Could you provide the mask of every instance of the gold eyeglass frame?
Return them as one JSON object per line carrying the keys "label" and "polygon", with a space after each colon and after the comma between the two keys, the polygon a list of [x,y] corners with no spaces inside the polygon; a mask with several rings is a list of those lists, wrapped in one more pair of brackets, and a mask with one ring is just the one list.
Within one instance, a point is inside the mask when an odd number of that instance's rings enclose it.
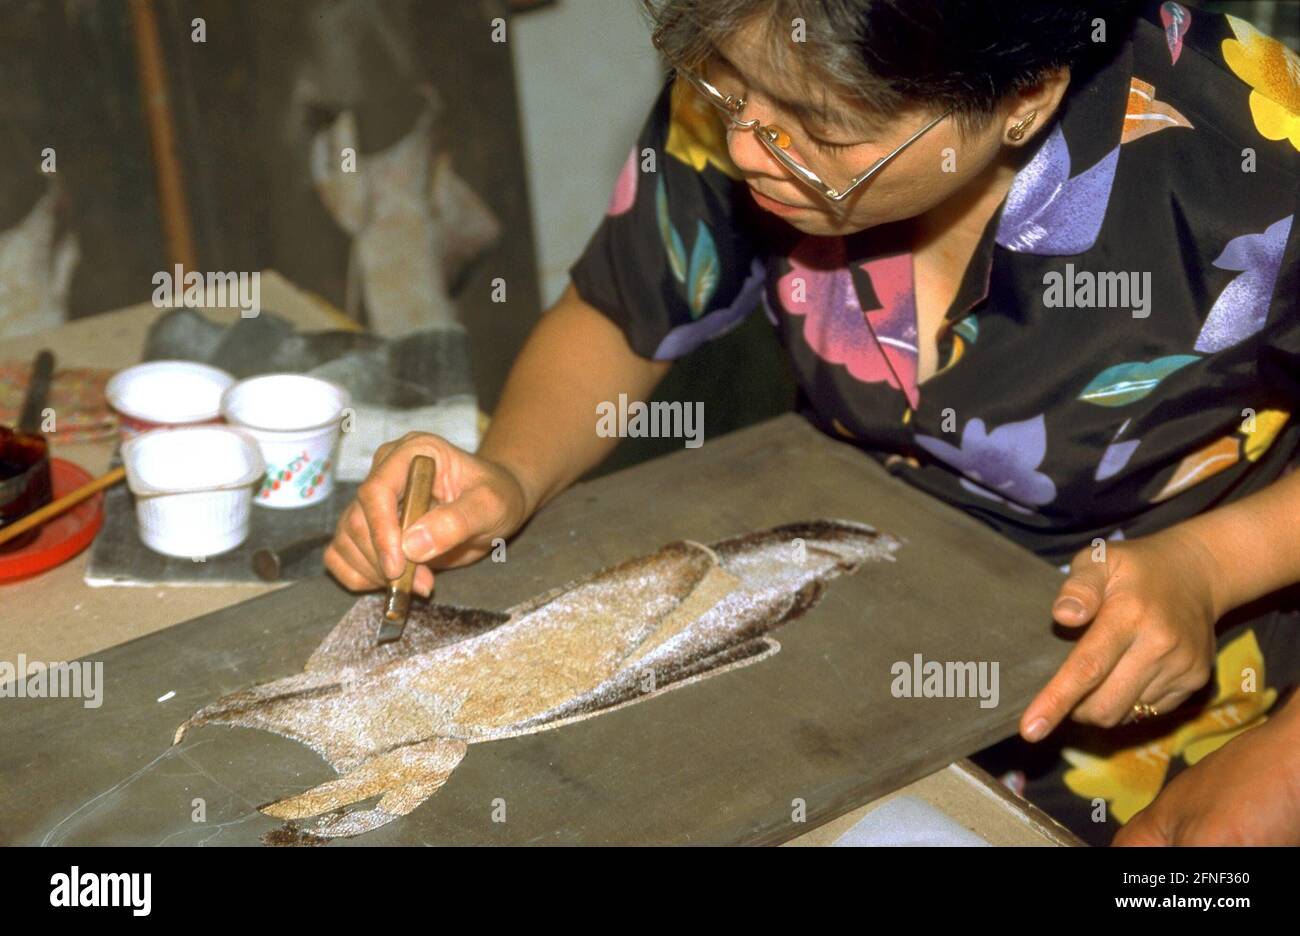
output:
{"label": "gold eyeglass frame", "polygon": [[790,135],[774,124],[764,125],[756,119],[746,120],[737,119],[747,103],[745,99],[723,93],[701,76],[672,62],[663,48],[661,30],[656,30],[652,36],[652,43],[669,61],[675,72],[681,75],[711,104],[723,113],[734,128],[754,130],[760,143],[797,179],[830,203],[833,210],[842,210],[845,199],[940,122],[953,113],[952,108],[936,117],[885,156],[879,158],[841,190],[827,184],[811,170],[792,158],[784,149],[790,145]]}

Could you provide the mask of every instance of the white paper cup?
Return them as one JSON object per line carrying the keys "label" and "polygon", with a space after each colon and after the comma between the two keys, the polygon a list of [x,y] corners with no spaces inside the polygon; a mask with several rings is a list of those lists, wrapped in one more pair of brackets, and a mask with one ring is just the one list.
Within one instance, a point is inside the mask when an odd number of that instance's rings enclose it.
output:
{"label": "white paper cup", "polygon": [[121,431],[124,439],[164,426],[195,425],[220,421],[221,397],[225,390],[235,383],[235,378],[223,370],[198,362],[178,360],[166,360],[145,363],[127,368],[114,375],[107,384],[105,393],[110,404],[120,416]]}
{"label": "white paper cup", "polygon": [[223,426],[201,426],[156,430],[139,435],[123,443],[122,452],[128,485],[135,497],[139,537],[151,549],[165,555],[187,558],[215,556],[239,546],[248,536],[253,491],[265,474],[265,465],[256,441],[241,431]]}
{"label": "white paper cup", "polygon": [[267,467],[266,479],[253,500],[260,506],[282,509],[305,507],[320,502],[329,496],[333,486],[343,413],[350,403],[350,397],[345,389],[325,380],[298,374],[272,374],[240,381],[223,393],[221,410],[227,422],[241,428],[257,440]]}

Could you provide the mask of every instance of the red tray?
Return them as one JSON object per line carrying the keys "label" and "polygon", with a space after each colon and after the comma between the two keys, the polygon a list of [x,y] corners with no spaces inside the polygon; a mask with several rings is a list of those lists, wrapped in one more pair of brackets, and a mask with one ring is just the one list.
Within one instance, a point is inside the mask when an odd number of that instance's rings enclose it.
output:
{"label": "red tray", "polygon": [[[75,556],[91,543],[103,524],[103,495],[101,491],[43,525],[36,539],[26,547],[12,552],[0,553],[0,584],[30,577],[55,567]],[[59,458],[51,458],[52,499],[57,499],[92,481],[93,477],[78,465]]]}

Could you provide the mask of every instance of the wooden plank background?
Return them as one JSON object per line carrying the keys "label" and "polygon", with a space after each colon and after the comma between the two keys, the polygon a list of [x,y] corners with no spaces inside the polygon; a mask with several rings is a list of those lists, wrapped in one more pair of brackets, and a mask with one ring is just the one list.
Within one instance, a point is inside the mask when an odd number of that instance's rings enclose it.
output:
{"label": "wooden plank background", "polygon": [[[414,813],[351,843],[766,843],[786,840],[1014,732],[1020,711],[1063,658],[1069,646],[1053,634],[1048,610],[1061,576],[1056,570],[956,511],[904,485],[855,449],[828,439],[792,415],[573,488],[540,514],[512,545],[505,564],[485,563],[440,577],[440,601],[500,609],[550,587],[681,537],[704,541],[786,522],[823,517],[865,521],[906,540],[895,562],[872,565],[833,583],[815,610],[774,632],[783,649],[770,659],[587,721],[526,737],[475,745],[444,787]],[[192,731],[182,746],[168,752],[173,730],[189,713],[223,693],[296,672],[353,599],[319,577],[100,653],[106,686],[102,708],[84,709],[80,700],[4,700],[0,730],[0,841],[13,842],[252,843],[278,823],[253,811],[256,805],[329,779],[333,772],[306,747],[261,731],[210,726]],[[998,662],[1001,704],[986,710],[974,699],[895,699],[890,665],[918,653],[926,660]],[[794,800],[806,803],[807,823],[792,822]],[[205,822],[193,821],[196,797],[205,804]]]}

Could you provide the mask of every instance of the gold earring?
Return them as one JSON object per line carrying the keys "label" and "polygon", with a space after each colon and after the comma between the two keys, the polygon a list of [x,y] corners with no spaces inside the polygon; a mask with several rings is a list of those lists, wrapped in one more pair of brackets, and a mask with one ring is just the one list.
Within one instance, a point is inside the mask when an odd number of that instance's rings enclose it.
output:
{"label": "gold earring", "polygon": [[1036,121],[1037,111],[1035,110],[1019,121],[1008,130],[1008,138],[1013,141],[1018,142],[1024,138],[1026,130]]}

